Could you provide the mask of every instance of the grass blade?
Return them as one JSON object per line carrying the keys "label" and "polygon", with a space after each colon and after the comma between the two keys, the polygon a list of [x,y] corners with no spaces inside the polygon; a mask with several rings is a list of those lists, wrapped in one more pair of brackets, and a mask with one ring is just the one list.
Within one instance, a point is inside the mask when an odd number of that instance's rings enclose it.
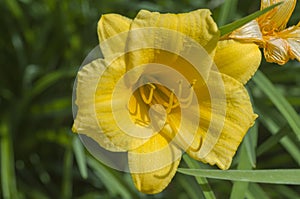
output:
{"label": "grass blade", "polygon": [[257,71],[255,77],[254,75],[253,79],[256,84],[269,98],[285,118],[291,127],[298,138],[300,141],[300,120],[299,116],[295,110],[289,103],[285,98],[276,88],[269,80],[261,71]]}
{"label": "grass blade", "polygon": [[230,19],[231,19],[232,12],[233,13],[237,13],[235,12],[236,10],[237,4],[237,0],[226,0],[223,4],[220,11],[220,16],[218,18],[218,25],[221,26],[225,24]]}
{"label": "grass blade", "polygon": [[287,186],[281,185],[279,185],[275,187],[272,187],[277,190],[280,194],[281,193],[284,198],[300,198],[300,194],[294,191],[294,190]]}
{"label": "grass blade", "polygon": [[116,196],[118,193],[122,198],[127,199],[131,199],[132,197],[127,187],[121,182],[120,181],[110,170],[96,160],[92,158],[88,158],[87,161],[88,165],[92,168],[97,176],[98,177],[104,182],[105,187],[108,189],[112,196]]}
{"label": "grass blade", "polygon": [[73,154],[71,146],[67,146],[66,151],[65,149],[64,159],[63,172],[62,187],[62,198],[65,199],[70,199],[72,196],[72,176],[73,158]]}
{"label": "grass blade", "polygon": [[[248,154],[245,139],[243,143],[241,146],[241,148],[239,156],[239,161],[237,169],[241,170],[252,169],[250,158],[250,156],[248,156]],[[245,194],[248,188],[249,183],[248,182],[244,182],[236,181],[238,182],[234,182],[230,197],[232,199],[240,198],[244,198],[245,196]]]}
{"label": "grass blade", "polygon": [[[256,150],[258,135],[258,123],[255,123],[255,124],[249,131],[246,135],[244,140],[247,153],[246,155],[248,156],[250,163],[254,169],[256,166]],[[245,167],[244,169],[246,169]]]}
{"label": "grass blade", "polygon": [[86,160],[86,156],[85,155],[83,146],[78,136],[74,136],[73,141],[73,148],[75,156],[79,169],[81,175],[85,180],[88,176]]}
{"label": "grass blade", "polygon": [[[263,107],[257,107],[257,113],[262,116],[258,118],[262,123],[273,135],[277,134],[280,130],[282,128],[285,126],[285,123],[281,122],[281,120],[280,120],[275,117],[274,118],[274,113],[269,109],[271,108],[268,109],[262,106]],[[300,165],[300,155],[299,157],[300,151],[299,144],[294,143],[294,140],[286,136],[280,140],[280,143],[296,162]],[[285,134],[287,134],[286,131]]]}
{"label": "grass blade", "polygon": [[[199,189],[199,187],[198,183],[192,180],[188,177],[192,177],[191,176],[183,175],[178,175],[177,178],[180,185],[184,190],[185,193],[187,194],[189,199],[205,199],[201,189]],[[186,179],[188,178],[190,179]]]}
{"label": "grass blade", "polygon": [[11,137],[9,133],[9,128],[7,124],[8,123],[2,122],[4,123],[0,123],[0,146],[1,152],[0,150],[1,160],[1,175],[2,195],[4,199],[17,198],[18,198],[16,183],[16,178],[14,168],[15,168],[14,163],[14,156]]}
{"label": "grass blade", "polygon": [[210,178],[235,181],[253,182],[264,183],[283,184],[300,185],[300,169],[289,169],[267,170],[230,170],[224,171],[220,170],[202,169],[187,169],[179,168],[178,171],[184,174],[195,176],[198,176]]}
{"label": "grass blade", "polygon": [[257,199],[270,199],[270,198],[265,192],[258,184],[254,183],[250,183],[249,186],[249,190],[246,194],[247,198],[252,199],[250,198]]}
{"label": "grass blade", "polygon": [[74,77],[75,75],[75,71],[71,70],[67,70],[63,71],[59,70],[61,71],[55,71],[48,74],[38,80],[35,85],[32,89],[30,95],[31,98],[33,98],[41,93],[51,86],[56,83],[60,80],[67,78]]}
{"label": "grass blade", "polygon": [[235,30],[241,27],[251,21],[262,15],[271,10],[277,6],[281,4],[281,2],[275,4],[260,11],[258,11],[245,17],[231,23],[220,27],[219,29],[220,31],[220,35],[223,36],[230,33]]}
{"label": "grass blade", "polygon": [[287,126],[285,126],[282,128],[261,144],[260,145],[257,149],[257,156],[259,156],[266,152],[274,146],[287,135]]}
{"label": "grass blade", "polygon": [[[204,195],[206,199],[214,199],[216,198],[206,178],[204,177],[199,176],[195,176],[196,179],[199,185],[200,185]],[[198,165],[197,162],[191,159],[188,155],[184,154],[183,157],[183,158],[186,163],[190,168],[199,169],[200,169],[199,163]]]}

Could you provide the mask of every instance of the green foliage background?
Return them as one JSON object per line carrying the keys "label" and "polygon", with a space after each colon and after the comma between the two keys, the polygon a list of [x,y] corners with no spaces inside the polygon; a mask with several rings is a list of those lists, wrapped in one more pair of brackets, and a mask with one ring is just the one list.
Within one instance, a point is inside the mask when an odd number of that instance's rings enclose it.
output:
{"label": "green foliage background", "polygon": [[[114,12],[133,18],[140,9],[145,9],[163,12],[183,12],[201,8],[210,8],[217,23],[223,25],[258,10],[260,1],[215,0],[151,0],[147,1],[137,0],[100,0],[96,1],[70,0],[61,1],[57,0],[1,0],[0,5],[0,22],[1,26],[0,37],[0,135],[1,179],[0,198],[43,198],[75,198],[79,199],[106,198],[210,198],[300,198],[300,190],[299,185],[250,183],[246,182],[236,182],[214,179],[198,178],[178,173],[165,191],[155,196],[147,196],[136,191],[128,174],[112,170],[95,160],[81,145],[76,135],[71,134],[72,117],[71,106],[72,88],[76,73],[85,57],[97,44],[96,26],[101,14]],[[258,73],[247,86],[253,99],[255,110],[260,116],[255,125],[239,149],[231,169],[283,169],[300,168],[300,143],[296,136],[300,134],[300,121],[299,117],[300,107],[300,64],[294,60],[283,66],[263,62]],[[186,155],[180,167],[211,169],[215,168],[190,160]],[[290,21],[291,26],[300,21],[300,5],[298,5]],[[299,172],[294,174],[300,179]]]}

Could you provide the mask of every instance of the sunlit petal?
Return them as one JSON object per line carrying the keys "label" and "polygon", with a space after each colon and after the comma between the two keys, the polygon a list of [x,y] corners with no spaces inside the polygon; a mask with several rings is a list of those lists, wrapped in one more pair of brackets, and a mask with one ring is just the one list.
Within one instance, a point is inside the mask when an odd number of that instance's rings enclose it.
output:
{"label": "sunlit petal", "polygon": [[[130,120],[129,115],[129,108],[125,106],[120,109],[116,110],[112,109],[120,103],[122,107],[123,102],[127,100],[124,93],[124,97],[120,96],[116,99],[113,95],[115,91],[116,86],[118,82],[122,77],[125,73],[124,57],[120,57],[110,64],[102,74],[97,84],[95,95],[95,100],[94,105],[97,118],[100,126],[103,132],[111,141],[114,145],[123,149],[128,150],[136,148],[148,140],[142,138],[133,136],[130,132],[120,128],[120,123],[124,126],[131,127],[137,126]],[[116,115],[122,120],[116,120]],[[142,101],[137,103],[143,104]],[[125,93],[125,90],[122,91]]]}
{"label": "sunlit petal", "polygon": [[219,71],[230,76],[244,84],[252,77],[258,68],[260,64],[261,60],[261,53],[257,45],[252,43],[241,43],[237,41],[231,40],[225,40],[219,42],[217,48],[216,54],[214,58],[215,63]]}
{"label": "sunlit petal", "polygon": [[[126,40],[126,36],[131,24],[132,20],[121,15],[115,14],[104,14],[106,15],[102,15],[98,23],[97,31],[101,49],[105,59],[109,58],[111,56],[116,56],[115,53],[120,51],[120,50],[124,51]],[[106,41],[108,39],[112,39],[108,41]]]}
{"label": "sunlit petal", "polygon": [[261,9],[263,9],[279,2],[283,2],[282,4],[276,7],[271,11],[260,17],[259,17],[258,21],[260,25],[263,32],[265,32],[275,30],[280,30],[278,31],[285,29],[286,25],[292,14],[295,7],[297,1],[295,0],[261,0]]}
{"label": "sunlit petal", "polygon": [[275,63],[282,65],[288,62],[289,60],[289,47],[288,43],[285,39],[279,38],[270,38],[265,44],[264,53],[265,57],[268,62]]}
{"label": "sunlit petal", "polygon": [[116,35],[120,33],[128,31],[130,27],[132,20],[121,15],[115,14],[104,14],[106,15],[102,15],[98,23],[97,31],[98,33],[99,41],[100,43],[107,39]]}
{"label": "sunlit petal", "polygon": [[282,39],[285,39],[288,44],[288,48],[289,48],[288,52],[291,59],[297,59],[299,62],[300,60],[300,23],[296,26],[294,26],[287,29],[283,31],[278,34]]}
{"label": "sunlit petal", "polygon": [[120,148],[115,146],[102,131],[98,124],[98,123],[94,107],[95,101],[95,92],[97,87],[97,83],[101,74],[106,70],[106,66],[105,61],[101,59],[98,59],[85,66],[79,71],[77,76],[76,95],[76,100],[75,102],[77,106],[78,110],[76,117],[74,121],[73,130],[78,133],[86,135],[92,138],[102,147],[108,150],[113,151],[123,151]]}
{"label": "sunlit petal", "polygon": [[[153,48],[147,51],[143,51],[131,54],[127,59],[131,61],[127,65],[127,70],[144,63],[153,63],[162,51],[161,49],[173,49],[177,52],[181,52],[183,48],[187,46],[184,39],[180,34],[184,35],[193,39],[198,43],[212,56],[213,56],[215,48],[219,38],[219,32],[217,27],[211,16],[210,10],[197,10],[189,13],[181,14],[161,14],[157,12],[151,12],[144,10],[140,11],[132,23],[126,47],[131,48],[136,45],[137,40],[142,41],[142,46],[152,46]],[[174,53],[173,57],[169,55],[166,59],[171,62],[176,60],[177,57]],[[133,31],[141,28],[143,31]]]}
{"label": "sunlit petal", "polygon": [[258,24],[257,20],[252,20],[252,21],[248,23],[240,28],[232,32],[229,36],[229,38],[238,39],[243,41],[252,42],[257,42],[258,44],[264,41],[263,40],[263,39],[259,24]]}
{"label": "sunlit petal", "polygon": [[[221,134],[217,141],[217,142],[207,156],[201,158],[199,153],[202,148],[198,149],[194,147],[192,147],[186,151],[192,157],[200,161],[206,162],[212,165],[216,164],[219,168],[224,169],[228,169],[231,163],[233,157],[239,145],[249,128],[253,125],[254,121],[257,116],[253,112],[250,100],[247,92],[243,85],[237,81],[223,73],[222,77],[223,77],[226,95],[227,102],[226,107],[226,115],[222,129]],[[208,127],[211,121],[210,109],[208,108],[211,101],[207,100],[200,103],[201,114],[201,118],[200,125],[198,133],[198,139],[195,139],[195,146],[197,146],[197,143],[201,142],[201,138],[205,140],[206,133],[210,133]],[[219,116],[221,122],[224,117],[222,111],[221,114],[214,117],[218,118]],[[210,129],[214,131],[215,127]],[[224,100],[220,98],[221,102]]]}
{"label": "sunlit petal", "polygon": [[[150,140],[140,147],[134,150],[128,152],[128,158],[129,166],[134,183],[137,189],[142,192],[149,194],[153,194],[161,192],[170,182],[175,174],[181,158],[181,152],[175,145],[169,144],[168,140],[159,134],[157,134],[150,139]],[[174,159],[177,155],[178,158]]]}
{"label": "sunlit petal", "polygon": [[147,27],[157,27],[169,29],[177,31],[186,35],[192,38],[205,48],[209,53],[213,51],[218,40],[219,32],[217,26],[211,16],[211,12],[206,9],[201,9],[187,13],[179,14],[162,14],[155,12],[151,12],[144,10],[140,11],[134,20],[131,29]]}

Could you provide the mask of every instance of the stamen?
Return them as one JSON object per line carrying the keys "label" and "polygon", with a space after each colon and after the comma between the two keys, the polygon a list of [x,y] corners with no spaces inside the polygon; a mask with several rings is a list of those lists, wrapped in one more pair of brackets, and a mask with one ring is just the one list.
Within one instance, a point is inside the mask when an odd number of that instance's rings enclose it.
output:
{"label": "stamen", "polygon": [[166,105],[167,109],[166,112],[169,113],[170,113],[173,107],[174,95],[174,90],[173,92],[172,90],[170,95],[168,104]]}
{"label": "stamen", "polygon": [[[183,107],[181,108],[186,108],[190,106],[193,100],[193,88],[197,80],[195,78],[190,85],[190,90],[187,97],[185,98],[182,97],[183,93],[182,79],[178,81],[178,96],[174,97],[175,93],[174,95],[175,90],[170,90],[166,88],[166,87],[159,84],[155,85],[151,83],[146,84],[151,87],[146,88],[145,89],[146,85],[140,87],[139,89],[141,97],[144,102],[144,103],[148,105],[152,103],[157,104],[155,103],[160,104],[164,106],[166,108],[166,112],[169,113],[173,110],[172,109],[176,108],[179,106]],[[155,93],[154,93],[155,88],[159,92]]]}
{"label": "stamen", "polygon": [[190,91],[187,97],[188,98],[183,99],[185,98],[181,98],[179,99],[182,104],[182,106],[181,104],[182,108],[186,108],[190,106],[193,100],[193,88],[197,80],[195,79],[194,79],[190,86]]}
{"label": "stamen", "polygon": [[[163,99],[162,94],[166,96],[169,100],[172,92],[172,91],[169,90],[163,86],[162,86],[158,84],[157,87],[160,92],[154,95],[154,99],[156,99],[157,103],[161,104],[165,107],[168,108],[169,106],[169,102],[167,102],[165,101],[167,100]],[[178,101],[175,99],[174,98],[173,96],[173,100],[174,100]]]}
{"label": "stamen", "polygon": [[156,88],[153,84],[149,83],[146,85],[150,85],[150,93],[148,97],[148,99],[145,94],[146,93],[145,90],[144,86],[141,86],[140,88],[141,96],[143,100],[146,104],[150,104],[153,98],[154,89],[156,89]]}

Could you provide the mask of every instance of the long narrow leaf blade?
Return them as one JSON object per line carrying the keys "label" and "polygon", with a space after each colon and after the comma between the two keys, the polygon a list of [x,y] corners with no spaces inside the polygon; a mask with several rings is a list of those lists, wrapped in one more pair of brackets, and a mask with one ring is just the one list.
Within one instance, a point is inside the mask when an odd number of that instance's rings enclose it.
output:
{"label": "long narrow leaf blade", "polygon": [[[198,183],[203,191],[204,197],[207,199],[214,199],[216,198],[214,193],[211,188],[206,178],[199,176],[195,176],[196,179]],[[185,154],[183,157],[184,160],[189,167],[194,169],[197,168],[198,170],[199,166],[200,165],[195,164],[195,162],[190,157]]]}
{"label": "long narrow leaf blade", "polygon": [[79,169],[81,176],[85,179],[87,179],[88,175],[86,159],[84,151],[84,149],[81,142],[78,137],[79,136],[75,136],[73,139],[73,148],[75,156]]}
{"label": "long narrow leaf blade", "polygon": [[253,182],[264,183],[283,184],[300,185],[300,169],[265,170],[230,170],[224,171],[220,170],[200,169],[186,169],[180,168],[177,170],[181,173],[188,175],[196,176],[200,176],[210,178],[226,180],[238,181]]}
{"label": "long narrow leaf blade", "polygon": [[295,110],[289,103],[286,99],[276,88],[270,81],[261,71],[257,71],[256,75],[252,78],[256,84],[269,98],[285,118],[291,127],[298,138],[300,141],[300,120],[299,116]]}

